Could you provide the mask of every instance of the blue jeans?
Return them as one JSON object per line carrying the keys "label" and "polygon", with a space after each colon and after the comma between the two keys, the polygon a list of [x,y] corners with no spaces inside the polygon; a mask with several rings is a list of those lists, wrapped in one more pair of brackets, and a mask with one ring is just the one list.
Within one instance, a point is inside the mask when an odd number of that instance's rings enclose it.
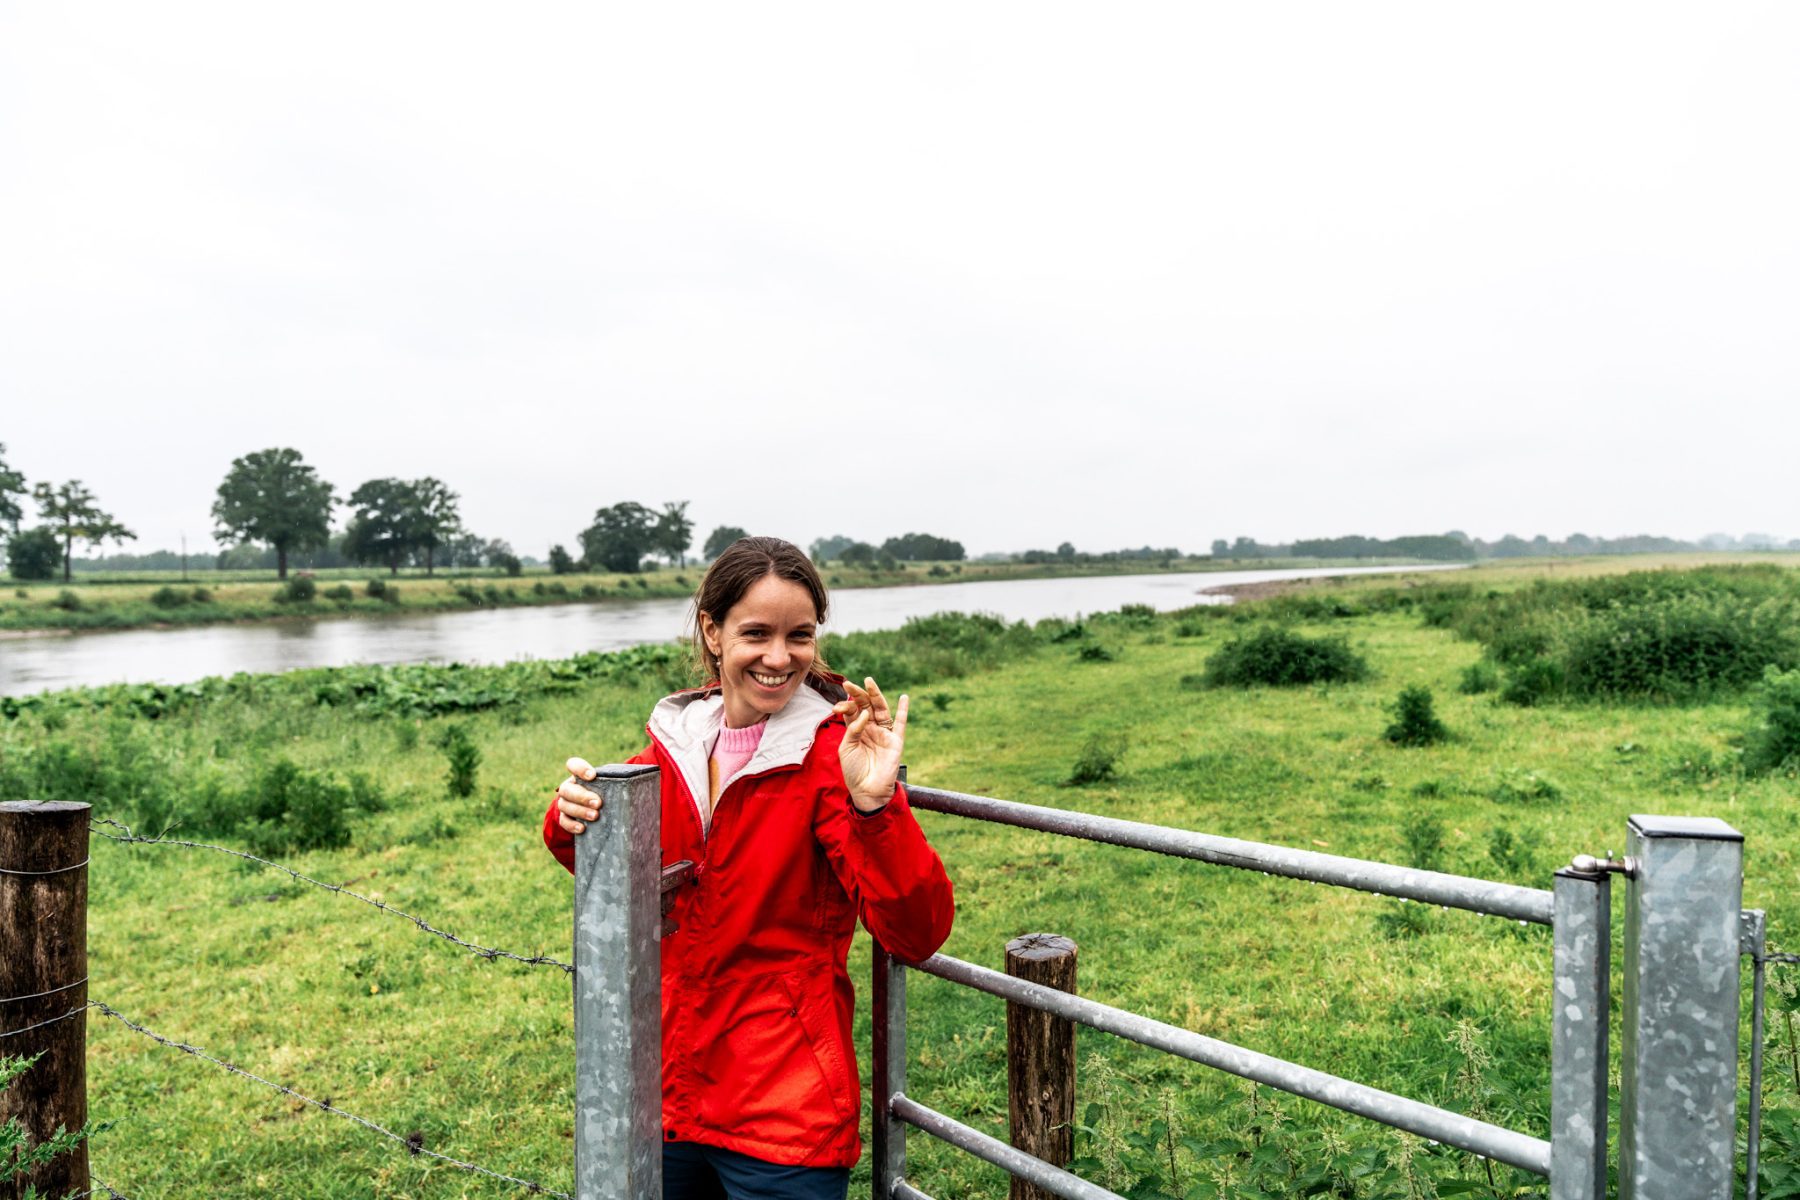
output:
{"label": "blue jeans", "polygon": [[667,1141],[663,1144],[663,1200],[846,1200],[850,1172],[848,1168],[798,1167],[771,1163],[732,1151],[691,1142]]}

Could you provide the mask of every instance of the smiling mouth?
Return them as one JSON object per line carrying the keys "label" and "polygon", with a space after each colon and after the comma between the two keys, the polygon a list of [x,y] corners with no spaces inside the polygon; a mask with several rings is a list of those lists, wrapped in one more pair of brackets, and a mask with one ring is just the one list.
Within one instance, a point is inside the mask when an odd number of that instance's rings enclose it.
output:
{"label": "smiling mouth", "polygon": [[776,675],[765,674],[752,671],[748,673],[753,680],[762,686],[773,689],[778,688],[786,684],[792,676],[792,672]]}

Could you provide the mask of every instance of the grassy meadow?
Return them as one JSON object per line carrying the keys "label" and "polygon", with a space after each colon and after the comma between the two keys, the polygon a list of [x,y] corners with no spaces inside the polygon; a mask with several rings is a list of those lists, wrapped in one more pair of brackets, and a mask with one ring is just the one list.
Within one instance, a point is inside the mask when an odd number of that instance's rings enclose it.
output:
{"label": "grassy meadow", "polygon": [[[1532,568],[1306,587],[1282,598],[1160,615],[1137,609],[1030,628],[971,618],[925,618],[902,631],[827,640],[833,665],[913,694],[908,760],[916,783],[1541,886],[1574,854],[1621,850],[1630,812],[1718,815],[1746,834],[1746,906],[1768,908],[1774,939],[1800,942],[1800,820],[1794,762],[1751,770],[1760,730],[1780,725],[1779,682],[1744,682],[1714,627],[1759,630],[1737,649],[1789,668],[1800,573],[1773,567],[1637,575],[1539,584]],[[567,957],[571,881],[542,848],[538,825],[566,755],[613,761],[640,748],[645,712],[683,671],[672,646],[497,668],[358,668],[165,688],[105,688],[13,702],[0,722],[0,798],[88,799],[98,816],[263,853],[491,947]],[[1546,1136],[1548,1111],[1549,930],[930,814],[920,819],[957,885],[958,919],[945,953],[999,968],[1005,941],[1026,931],[1060,932],[1081,944],[1081,992],[1229,1041]],[[90,994],[136,1021],[462,1159],[563,1190],[570,1186],[572,1066],[569,982],[559,970],[480,960],[391,916],[220,854],[95,841],[91,871]],[[1534,1179],[1083,1029],[1077,1152],[1089,1177],[1132,1197],[1543,1195]],[[89,1016],[91,1111],[118,1123],[94,1143],[95,1172],[128,1196],[502,1197],[520,1190],[432,1164],[341,1120],[158,1046],[99,1014]],[[909,1094],[1003,1138],[1006,1120],[1003,1004],[917,974],[910,985]],[[1791,976],[1774,971],[1765,1196],[1796,1166],[1800,1065],[1780,1005],[1794,1006]],[[938,1200],[1006,1194],[1003,1173],[912,1133],[911,1180]],[[1409,747],[1384,737],[1404,688],[1425,687],[1448,739]],[[1340,650],[1364,664],[1362,679],[1239,687],[1219,664],[1315,673]],[[1645,671],[1599,671],[1589,659],[1618,629],[1629,624]],[[1646,641],[1632,605],[1664,605],[1664,642]],[[850,969],[866,992],[867,938],[859,938]],[[1538,631],[1529,653],[1506,639],[1513,627]]]}

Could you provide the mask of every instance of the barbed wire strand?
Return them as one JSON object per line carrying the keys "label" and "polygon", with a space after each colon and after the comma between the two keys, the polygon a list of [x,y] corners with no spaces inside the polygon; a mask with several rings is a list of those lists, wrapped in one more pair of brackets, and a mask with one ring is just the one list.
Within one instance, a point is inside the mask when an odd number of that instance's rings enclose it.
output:
{"label": "barbed wire strand", "polygon": [[0,1033],[0,1038],[8,1038],[21,1035],[30,1031],[54,1024],[85,1012],[89,1007],[93,1007],[93,1001],[57,1016],[16,1030]]}
{"label": "barbed wire strand", "polygon": [[122,1194],[90,1172],[90,1180],[95,1185],[87,1191],[68,1198],[68,1200],[85,1200],[104,1191],[109,1200],[130,1200],[130,1198]]}
{"label": "barbed wire strand", "polygon": [[458,1169],[518,1186],[531,1193],[553,1197],[559,1200],[574,1200],[568,1194],[552,1190],[545,1185],[496,1172],[425,1148],[419,1133],[403,1137],[370,1120],[349,1112],[326,1101],[315,1100],[283,1085],[270,1081],[207,1053],[202,1049],[165,1037],[129,1019],[103,1002],[90,1001],[91,1006],[145,1037],[164,1046],[199,1058],[326,1112],[345,1118],[403,1146],[414,1156],[425,1155]]}
{"label": "barbed wire strand", "polygon": [[218,852],[276,869],[304,883],[363,902],[383,912],[392,914],[411,922],[423,931],[453,943],[488,961],[502,958],[523,964],[553,966],[568,974],[576,972],[573,965],[546,955],[525,956],[469,942],[382,901],[354,892],[345,886],[327,883],[306,876],[288,867],[242,851],[216,845],[167,838],[136,835],[129,827],[119,822],[103,818],[91,818],[91,825],[106,824],[125,831],[124,836],[93,830],[98,836],[122,843],[177,846]]}
{"label": "barbed wire strand", "polygon": [[88,865],[91,860],[91,856],[79,863],[46,871],[30,871],[6,868],[0,868],[0,875],[36,877],[56,875],[80,869]]}
{"label": "barbed wire strand", "polygon": [[11,997],[0,998],[0,1004],[9,1003],[39,998],[51,995],[77,987],[88,982],[88,977],[84,975],[83,979],[38,993]]}

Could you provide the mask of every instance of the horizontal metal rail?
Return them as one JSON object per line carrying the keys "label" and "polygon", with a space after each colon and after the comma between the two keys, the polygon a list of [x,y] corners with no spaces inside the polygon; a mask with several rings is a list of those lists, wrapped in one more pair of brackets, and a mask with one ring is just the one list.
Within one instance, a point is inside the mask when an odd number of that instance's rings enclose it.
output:
{"label": "horizontal metal rail", "polygon": [[1066,1200],[1124,1200],[1118,1194],[1096,1185],[918,1103],[897,1092],[889,1101],[890,1111],[897,1117],[938,1138]]}
{"label": "horizontal metal rail", "polygon": [[892,1200],[933,1200],[933,1198],[913,1187],[903,1181],[898,1181],[893,1186],[891,1193]]}
{"label": "horizontal metal rail", "polygon": [[1546,1177],[1550,1169],[1550,1142],[1273,1057],[1142,1016],[939,954],[911,966],[921,971],[1270,1086]]}
{"label": "horizontal metal rail", "polygon": [[1553,923],[1554,899],[1551,891],[1241,840],[1150,824],[918,786],[908,784],[907,794],[911,807],[1207,862],[1516,919],[1548,926]]}

